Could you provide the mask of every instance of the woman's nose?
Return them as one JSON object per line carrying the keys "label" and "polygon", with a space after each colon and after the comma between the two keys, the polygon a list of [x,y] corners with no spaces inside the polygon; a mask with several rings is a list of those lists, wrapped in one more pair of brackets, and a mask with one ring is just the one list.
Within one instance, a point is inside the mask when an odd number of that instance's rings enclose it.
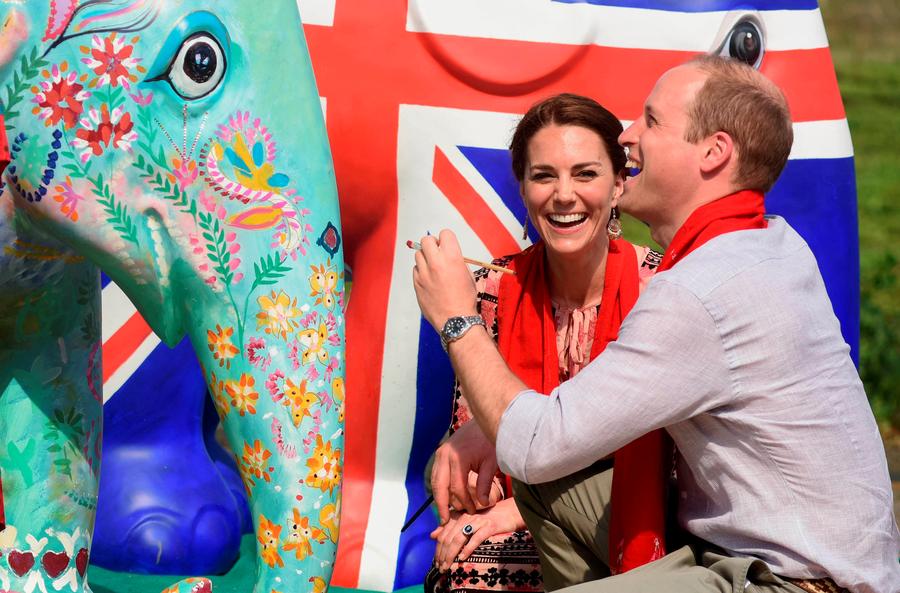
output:
{"label": "woman's nose", "polygon": [[573,181],[569,178],[561,177],[558,183],[555,199],[560,202],[572,202],[575,198],[575,189]]}

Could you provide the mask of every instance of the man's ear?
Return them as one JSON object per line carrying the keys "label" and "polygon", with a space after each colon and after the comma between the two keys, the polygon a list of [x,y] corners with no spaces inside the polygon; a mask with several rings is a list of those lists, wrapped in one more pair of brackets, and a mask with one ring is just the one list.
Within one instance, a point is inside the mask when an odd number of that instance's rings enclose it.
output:
{"label": "man's ear", "polygon": [[700,163],[701,172],[705,174],[709,174],[714,172],[722,167],[727,165],[735,156],[735,149],[733,141],[730,135],[723,131],[718,131],[706,138],[702,143],[702,155]]}

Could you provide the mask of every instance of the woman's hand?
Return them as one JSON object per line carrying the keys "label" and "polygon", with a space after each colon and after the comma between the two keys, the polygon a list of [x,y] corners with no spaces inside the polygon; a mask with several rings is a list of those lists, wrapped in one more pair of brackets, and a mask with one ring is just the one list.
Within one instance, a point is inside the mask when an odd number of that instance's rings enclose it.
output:
{"label": "woman's hand", "polygon": [[[481,510],[473,514],[452,511],[449,521],[432,532],[429,536],[437,541],[435,556],[435,562],[442,571],[447,570],[456,559],[465,560],[484,541],[493,535],[521,530],[526,528],[524,521],[515,504],[514,499],[510,498],[501,501],[489,508]],[[470,525],[473,531],[469,537],[462,533],[465,525]]]}

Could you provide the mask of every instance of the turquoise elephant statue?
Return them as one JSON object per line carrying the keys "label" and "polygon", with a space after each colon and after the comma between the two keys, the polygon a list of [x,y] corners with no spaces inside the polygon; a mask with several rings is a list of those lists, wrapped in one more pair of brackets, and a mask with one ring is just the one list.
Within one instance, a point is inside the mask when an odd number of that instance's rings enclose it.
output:
{"label": "turquoise elephant statue", "polygon": [[[343,459],[345,286],[338,200],[320,101],[294,0],[215,3],[157,0],[34,0],[27,3],[3,3],[0,14],[0,98],[11,159],[3,175],[0,216],[0,470],[4,523],[0,536],[0,591],[89,591],[87,576],[101,464],[100,268],[129,296],[158,337],[172,346],[188,335],[239,469],[249,503],[257,545],[255,593],[322,590],[330,580],[338,537]],[[209,590],[209,580],[193,577],[166,591]],[[165,407],[167,394],[158,392],[158,406]],[[286,34],[272,36],[275,25]]]}

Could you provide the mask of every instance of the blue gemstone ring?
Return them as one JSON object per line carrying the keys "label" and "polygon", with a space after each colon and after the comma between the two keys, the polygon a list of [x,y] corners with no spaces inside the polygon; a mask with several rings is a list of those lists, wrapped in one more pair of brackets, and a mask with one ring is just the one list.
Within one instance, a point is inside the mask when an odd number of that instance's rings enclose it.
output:
{"label": "blue gemstone ring", "polygon": [[469,537],[473,534],[475,530],[471,524],[466,524],[461,530],[463,535],[467,537]]}

